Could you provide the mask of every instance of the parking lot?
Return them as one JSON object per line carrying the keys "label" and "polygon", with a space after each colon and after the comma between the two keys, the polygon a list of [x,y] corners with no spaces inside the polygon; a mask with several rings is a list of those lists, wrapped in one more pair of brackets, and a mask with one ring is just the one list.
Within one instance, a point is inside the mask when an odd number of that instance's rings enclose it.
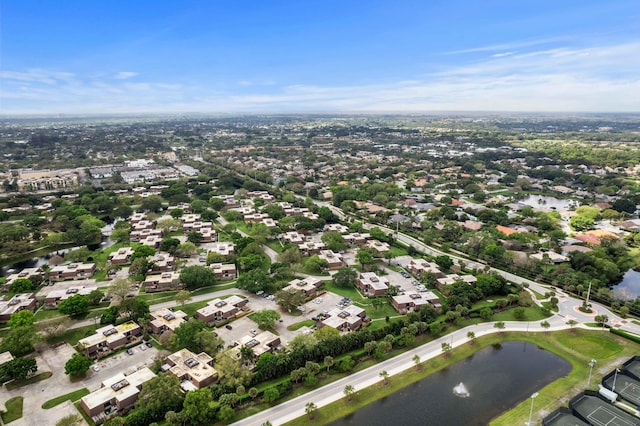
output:
{"label": "parking lot", "polygon": [[102,381],[119,373],[130,374],[143,367],[151,365],[159,351],[154,347],[149,348],[143,343],[141,343],[131,348],[133,354],[130,355],[125,352],[121,352],[117,354],[97,361],[93,364],[98,366],[99,371],[90,370],[87,374],[87,378],[81,382],[91,391],[98,389]]}

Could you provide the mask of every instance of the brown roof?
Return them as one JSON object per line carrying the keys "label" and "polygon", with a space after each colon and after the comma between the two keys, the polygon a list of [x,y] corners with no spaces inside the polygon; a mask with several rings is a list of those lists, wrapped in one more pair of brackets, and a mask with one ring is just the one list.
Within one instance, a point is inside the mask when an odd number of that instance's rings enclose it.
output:
{"label": "brown roof", "polygon": [[518,232],[520,231],[511,228],[500,225],[497,225],[496,228],[499,231],[508,236]]}

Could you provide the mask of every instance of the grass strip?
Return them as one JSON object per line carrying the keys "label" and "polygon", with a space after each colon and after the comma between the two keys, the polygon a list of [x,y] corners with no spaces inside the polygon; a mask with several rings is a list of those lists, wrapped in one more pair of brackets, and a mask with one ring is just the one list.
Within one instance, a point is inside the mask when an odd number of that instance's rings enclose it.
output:
{"label": "grass strip", "polygon": [[50,400],[49,400],[42,404],[42,409],[50,409],[68,400],[74,402],[87,395],[90,393],[87,388],[82,388],[64,395],[59,396]]}
{"label": "grass strip", "polygon": [[15,380],[6,384],[7,390],[11,391],[30,384],[45,380],[51,377],[53,373],[51,372],[43,372],[28,378],[24,380]]}
{"label": "grass strip", "polygon": [[1,413],[0,417],[1,417],[4,424],[7,424],[22,417],[23,413],[23,397],[18,396],[5,401],[6,412]]}

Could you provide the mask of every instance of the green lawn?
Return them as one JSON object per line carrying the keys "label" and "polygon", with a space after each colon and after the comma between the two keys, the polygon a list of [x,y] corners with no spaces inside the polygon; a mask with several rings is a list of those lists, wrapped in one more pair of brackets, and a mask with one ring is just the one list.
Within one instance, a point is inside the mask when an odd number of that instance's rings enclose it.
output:
{"label": "green lawn", "polygon": [[24,380],[15,380],[6,384],[7,390],[14,390],[24,386],[44,380],[48,379],[52,376],[52,372],[44,372],[37,374]]}
{"label": "green lawn", "polygon": [[392,317],[399,315],[397,311],[393,308],[389,302],[388,303],[385,298],[385,304],[379,308],[376,308],[371,305],[367,306],[365,309],[368,316],[373,319],[381,319],[387,317],[387,316]]}
{"label": "green lawn", "polygon": [[524,318],[518,319],[515,317],[514,312],[515,307],[508,310],[496,313],[492,316],[491,321],[538,321],[550,317],[544,313],[540,307],[536,306],[533,306],[524,308]]}
{"label": "green lawn", "polygon": [[347,288],[336,286],[332,281],[326,280],[328,281],[324,281],[324,286],[326,290],[344,297],[349,297],[352,301],[367,304],[369,304],[369,300],[361,295],[354,287]]}
{"label": "green lawn", "polygon": [[295,331],[305,326],[310,327],[316,326],[315,325],[315,321],[311,320],[304,320],[290,325],[286,328],[290,331]]}
{"label": "green lawn", "polygon": [[276,252],[278,253],[282,253],[284,251],[282,245],[279,241],[275,240],[269,240],[265,245],[272,249]]}
{"label": "green lawn", "polygon": [[48,309],[40,308],[35,314],[33,319],[37,322],[42,320],[51,319],[63,315],[56,309]]}
{"label": "green lawn", "polygon": [[59,336],[57,336],[47,339],[48,344],[54,344],[62,342],[66,342],[72,346],[75,346],[79,340],[90,335],[95,333],[95,330],[101,325],[97,324],[98,325],[92,325],[68,330],[64,333]]}
{"label": "green lawn", "polygon": [[177,291],[166,291],[168,292],[146,293],[142,293],[137,296],[139,298],[150,304],[160,303],[161,302],[165,302],[173,299]]}
{"label": "green lawn", "polygon": [[182,311],[186,313],[189,317],[193,317],[196,311],[206,306],[208,302],[206,301],[198,301],[200,302],[195,302],[187,304],[185,304],[183,308],[181,308]]}
{"label": "green lawn", "polygon": [[408,253],[406,249],[402,247],[395,245],[394,245],[390,247],[390,252],[393,257],[404,256],[408,255]]}
{"label": "green lawn", "polygon": [[0,414],[4,424],[9,423],[22,417],[23,413],[23,396],[17,396],[6,401],[5,406],[7,411]]}
{"label": "green lawn", "polygon": [[82,388],[67,394],[59,396],[50,400],[46,401],[42,406],[43,409],[50,409],[68,400],[74,402],[87,395],[91,392],[86,388]]}

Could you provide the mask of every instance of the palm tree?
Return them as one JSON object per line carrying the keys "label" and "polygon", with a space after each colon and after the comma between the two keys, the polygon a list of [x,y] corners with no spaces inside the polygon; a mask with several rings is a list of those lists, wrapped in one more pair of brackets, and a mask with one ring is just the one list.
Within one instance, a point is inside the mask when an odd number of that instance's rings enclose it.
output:
{"label": "palm tree", "polygon": [[383,382],[386,386],[388,384],[389,374],[386,370],[384,370],[380,372],[379,375],[383,380]]}
{"label": "palm tree", "polygon": [[240,347],[240,355],[241,359],[245,364],[249,364],[253,362],[255,358],[255,354],[253,348],[245,346]]}
{"label": "palm tree", "polygon": [[475,337],[476,337],[474,332],[473,331],[469,331],[467,334],[467,338],[471,341],[472,344],[475,343]]}
{"label": "palm tree", "polygon": [[542,321],[540,324],[540,325],[546,332],[550,327],[550,323],[547,321]]}
{"label": "palm tree", "polygon": [[308,416],[310,420],[313,419],[314,415],[318,408],[315,403],[311,402],[310,402],[305,405],[305,411]]}
{"label": "palm tree", "polygon": [[442,350],[446,358],[450,353],[452,349],[452,345],[447,342],[443,342],[441,345]]}
{"label": "palm tree", "polygon": [[352,396],[355,391],[355,388],[351,385],[346,385],[343,392],[344,392],[345,396],[347,399],[347,401],[351,401],[352,400]]}
{"label": "palm tree", "polygon": [[258,389],[254,387],[251,387],[248,391],[249,396],[253,399],[252,400],[256,397],[258,393]]}
{"label": "palm tree", "polygon": [[420,356],[417,354],[415,354],[412,358],[417,370],[420,368]]}
{"label": "palm tree", "polygon": [[329,356],[325,356],[324,361],[324,363],[327,369],[327,374],[330,368],[330,367],[334,365],[334,361],[333,357]]}

